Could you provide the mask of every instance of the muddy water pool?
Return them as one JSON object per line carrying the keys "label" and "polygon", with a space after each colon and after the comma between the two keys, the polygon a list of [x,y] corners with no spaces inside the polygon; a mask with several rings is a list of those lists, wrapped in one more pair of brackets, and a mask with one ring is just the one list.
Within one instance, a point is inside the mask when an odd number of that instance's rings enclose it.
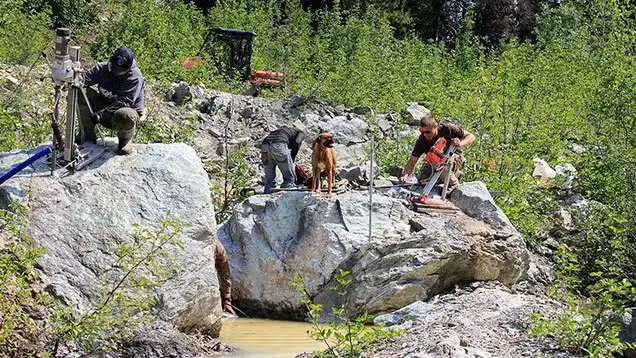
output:
{"label": "muddy water pool", "polygon": [[232,357],[247,357],[282,358],[293,357],[301,353],[324,349],[324,343],[317,342],[310,337],[307,332],[312,327],[310,323],[248,318],[237,318],[223,321],[223,326],[219,338],[222,342],[234,347],[238,350]]}

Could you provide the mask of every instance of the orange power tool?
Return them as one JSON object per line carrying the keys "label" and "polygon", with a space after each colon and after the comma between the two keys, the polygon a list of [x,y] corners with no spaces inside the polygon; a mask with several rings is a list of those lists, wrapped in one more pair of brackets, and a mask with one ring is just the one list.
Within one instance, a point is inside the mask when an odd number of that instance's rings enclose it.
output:
{"label": "orange power tool", "polygon": [[[452,165],[450,158],[454,154],[456,147],[452,145],[447,146],[447,142],[445,138],[439,138],[434,145],[430,148],[425,157],[427,161],[433,168],[433,173],[427,180],[425,188],[420,196],[412,198],[412,202],[420,204],[425,204],[429,199],[429,195],[432,189],[435,185],[445,167]],[[447,180],[444,184],[444,195],[448,184]]]}

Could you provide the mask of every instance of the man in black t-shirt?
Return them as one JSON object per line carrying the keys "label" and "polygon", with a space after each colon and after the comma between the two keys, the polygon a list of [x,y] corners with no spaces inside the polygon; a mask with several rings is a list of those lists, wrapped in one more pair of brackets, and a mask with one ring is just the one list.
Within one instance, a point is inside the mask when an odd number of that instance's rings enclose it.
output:
{"label": "man in black t-shirt", "polygon": [[265,180],[264,194],[270,194],[275,184],[276,170],[277,166],[283,175],[283,182],[280,188],[291,188],[294,184],[294,161],[305,136],[304,132],[296,128],[290,127],[281,127],[269,133],[267,137],[263,140],[261,147],[261,156],[266,177]]}
{"label": "man in black t-shirt", "polygon": [[[473,134],[455,124],[449,123],[438,124],[433,116],[429,115],[424,117],[420,120],[420,135],[417,140],[412,152],[409,160],[403,170],[400,182],[404,183],[411,174],[420,157],[427,152],[434,145],[438,138],[442,137],[446,139],[447,143],[453,144],[457,148],[456,153],[452,158],[453,162],[451,173],[447,173],[446,170],[441,173],[438,183],[443,183],[447,175],[450,175],[448,192],[452,191],[458,184],[458,180],[456,174],[460,167],[463,160],[461,152],[461,148],[472,144],[475,138]],[[422,166],[418,178],[419,182],[422,183],[432,174],[432,166],[426,161]]]}

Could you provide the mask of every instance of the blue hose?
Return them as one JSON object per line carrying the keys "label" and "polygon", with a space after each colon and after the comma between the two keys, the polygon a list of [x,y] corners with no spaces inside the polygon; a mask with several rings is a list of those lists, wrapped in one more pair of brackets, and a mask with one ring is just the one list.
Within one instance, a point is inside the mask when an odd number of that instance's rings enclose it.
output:
{"label": "blue hose", "polygon": [[24,161],[14,167],[0,177],[0,185],[16,174],[20,171],[34,162],[40,158],[46,155],[51,152],[51,147],[46,147]]}

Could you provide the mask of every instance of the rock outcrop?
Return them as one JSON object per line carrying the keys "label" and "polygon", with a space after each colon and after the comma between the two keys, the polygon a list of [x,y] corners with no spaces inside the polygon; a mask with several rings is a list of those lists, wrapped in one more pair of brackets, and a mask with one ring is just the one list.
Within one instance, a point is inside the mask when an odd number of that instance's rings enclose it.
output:
{"label": "rock outcrop", "polygon": [[[206,89],[202,86],[190,86],[184,83],[178,83],[168,94],[168,98],[176,104],[182,104],[169,107],[159,107],[155,116],[154,121],[178,127],[188,122],[187,118],[197,118],[196,128],[193,134],[193,146],[202,160],[213,168],[222,168],[224,164],[224,156],[240,147],[245,148],[242,157],[255,173],[262,173],[259,147],[262,139],[271,131],[282,125],[295,125],[303,128],[308,134],[298,154],[296,163],[309,170],[312,145],[318,134],[323,131],[333,131],[338,168],[351,168],[368,162],[368,120],[376,120],[381,131],[380,136],[398,137],[409,136],[414,137],[418,134],[417,130],[398,122],[399,115],[392,113],[374,113],[375,118],[371,119],[372,113],[368,107],[359,107],[347,108],[343,106],[333,107],[318,101],[304,101],[296,95],[280,100],[275,100],[235,95]],[[252,180],[252,184],[257,184],[261,178],[257,174]]]}
{"label": "rock outcrop", "polygon": [[[213,253],[216,228],[207,175],[194,150],[185,144],[162,144],[136,145],[136,153],[128,156],[114,156],[117,139],[108,141],[109,148],[99,159],[80,171],[61,177],[50,177],[49,167],[44,158],[0,186],[0,191],[13,200],[19,200],[28,210],[28,226],[25,231],[36,243],[48,250],[38,262],[40,277],[46,289],[79,312],[89,312],[98,298],[102,287],[112,287],[120,273],[113,266],[117,258],[113,250],[120,242],[130,242],[134,225],[156,229],[169,210],[170,217],[178,219],[185,225],[179,239],[185,248],[178,261],[183,270],[157,290],[157,317],[172,323],[183,332],[197,330],[216,336],[220,328],[220,297]],[[30,155],[25,150],[0,154],[0,172],[4,172]]]}
{"label": "rock outcrop", "polygon": [[[453,214],[418,214],[407,209],[401,200],[376,194],[373,204],[372,239],[368,234],[368,193],[352,191],[337,195],[330,199],[293,192],[251,197],[236,207],[231,218],[220,227],[217,234],[230,254],[234,286],[234,300],[243,309],[258,314],[283,317],[299,317],[301,309],[300,296],[290,284],[294,276],[299,274],[304,280],[308,294],[330,311],[329,307],[340,303],[340,297],[331,290],[337,268],[349,268],[354,278],[346,304],[352,312],[386,312],[401,308],[417,300],[425,300],[462,282],[497,280],[509,286],[521,278],[528,268],[529,256],[521,236],[514,230],[500,230],[486,222],[475,219],[460,211]],[[492,207],[476,200],[473,204],[493,210],[492,217],[499,209],[491,201]],[[485,188],[485,186],[467,182],[466,187]]]}
{"label": "rock outcrop", "polygon": [[407,329],[406,334],[366,355],[379,358],[389,357],[464,358],[472,357],[489,358],[499,357],[503,358],[534,357],[540,355],[562,358],[575,357],[559,349],[557,345],[548,340],[540,342],[529,335],[529,316],[534,312],[548,313],[554,304],[545,298],[512,291],[508,288],[498,284],[477,282],[452,293],[435,297],[429,304],[419,304],[410,306],[410,315],[395,314],[377,318],[391,324],[394,320],[401,325],[393,327]]}

